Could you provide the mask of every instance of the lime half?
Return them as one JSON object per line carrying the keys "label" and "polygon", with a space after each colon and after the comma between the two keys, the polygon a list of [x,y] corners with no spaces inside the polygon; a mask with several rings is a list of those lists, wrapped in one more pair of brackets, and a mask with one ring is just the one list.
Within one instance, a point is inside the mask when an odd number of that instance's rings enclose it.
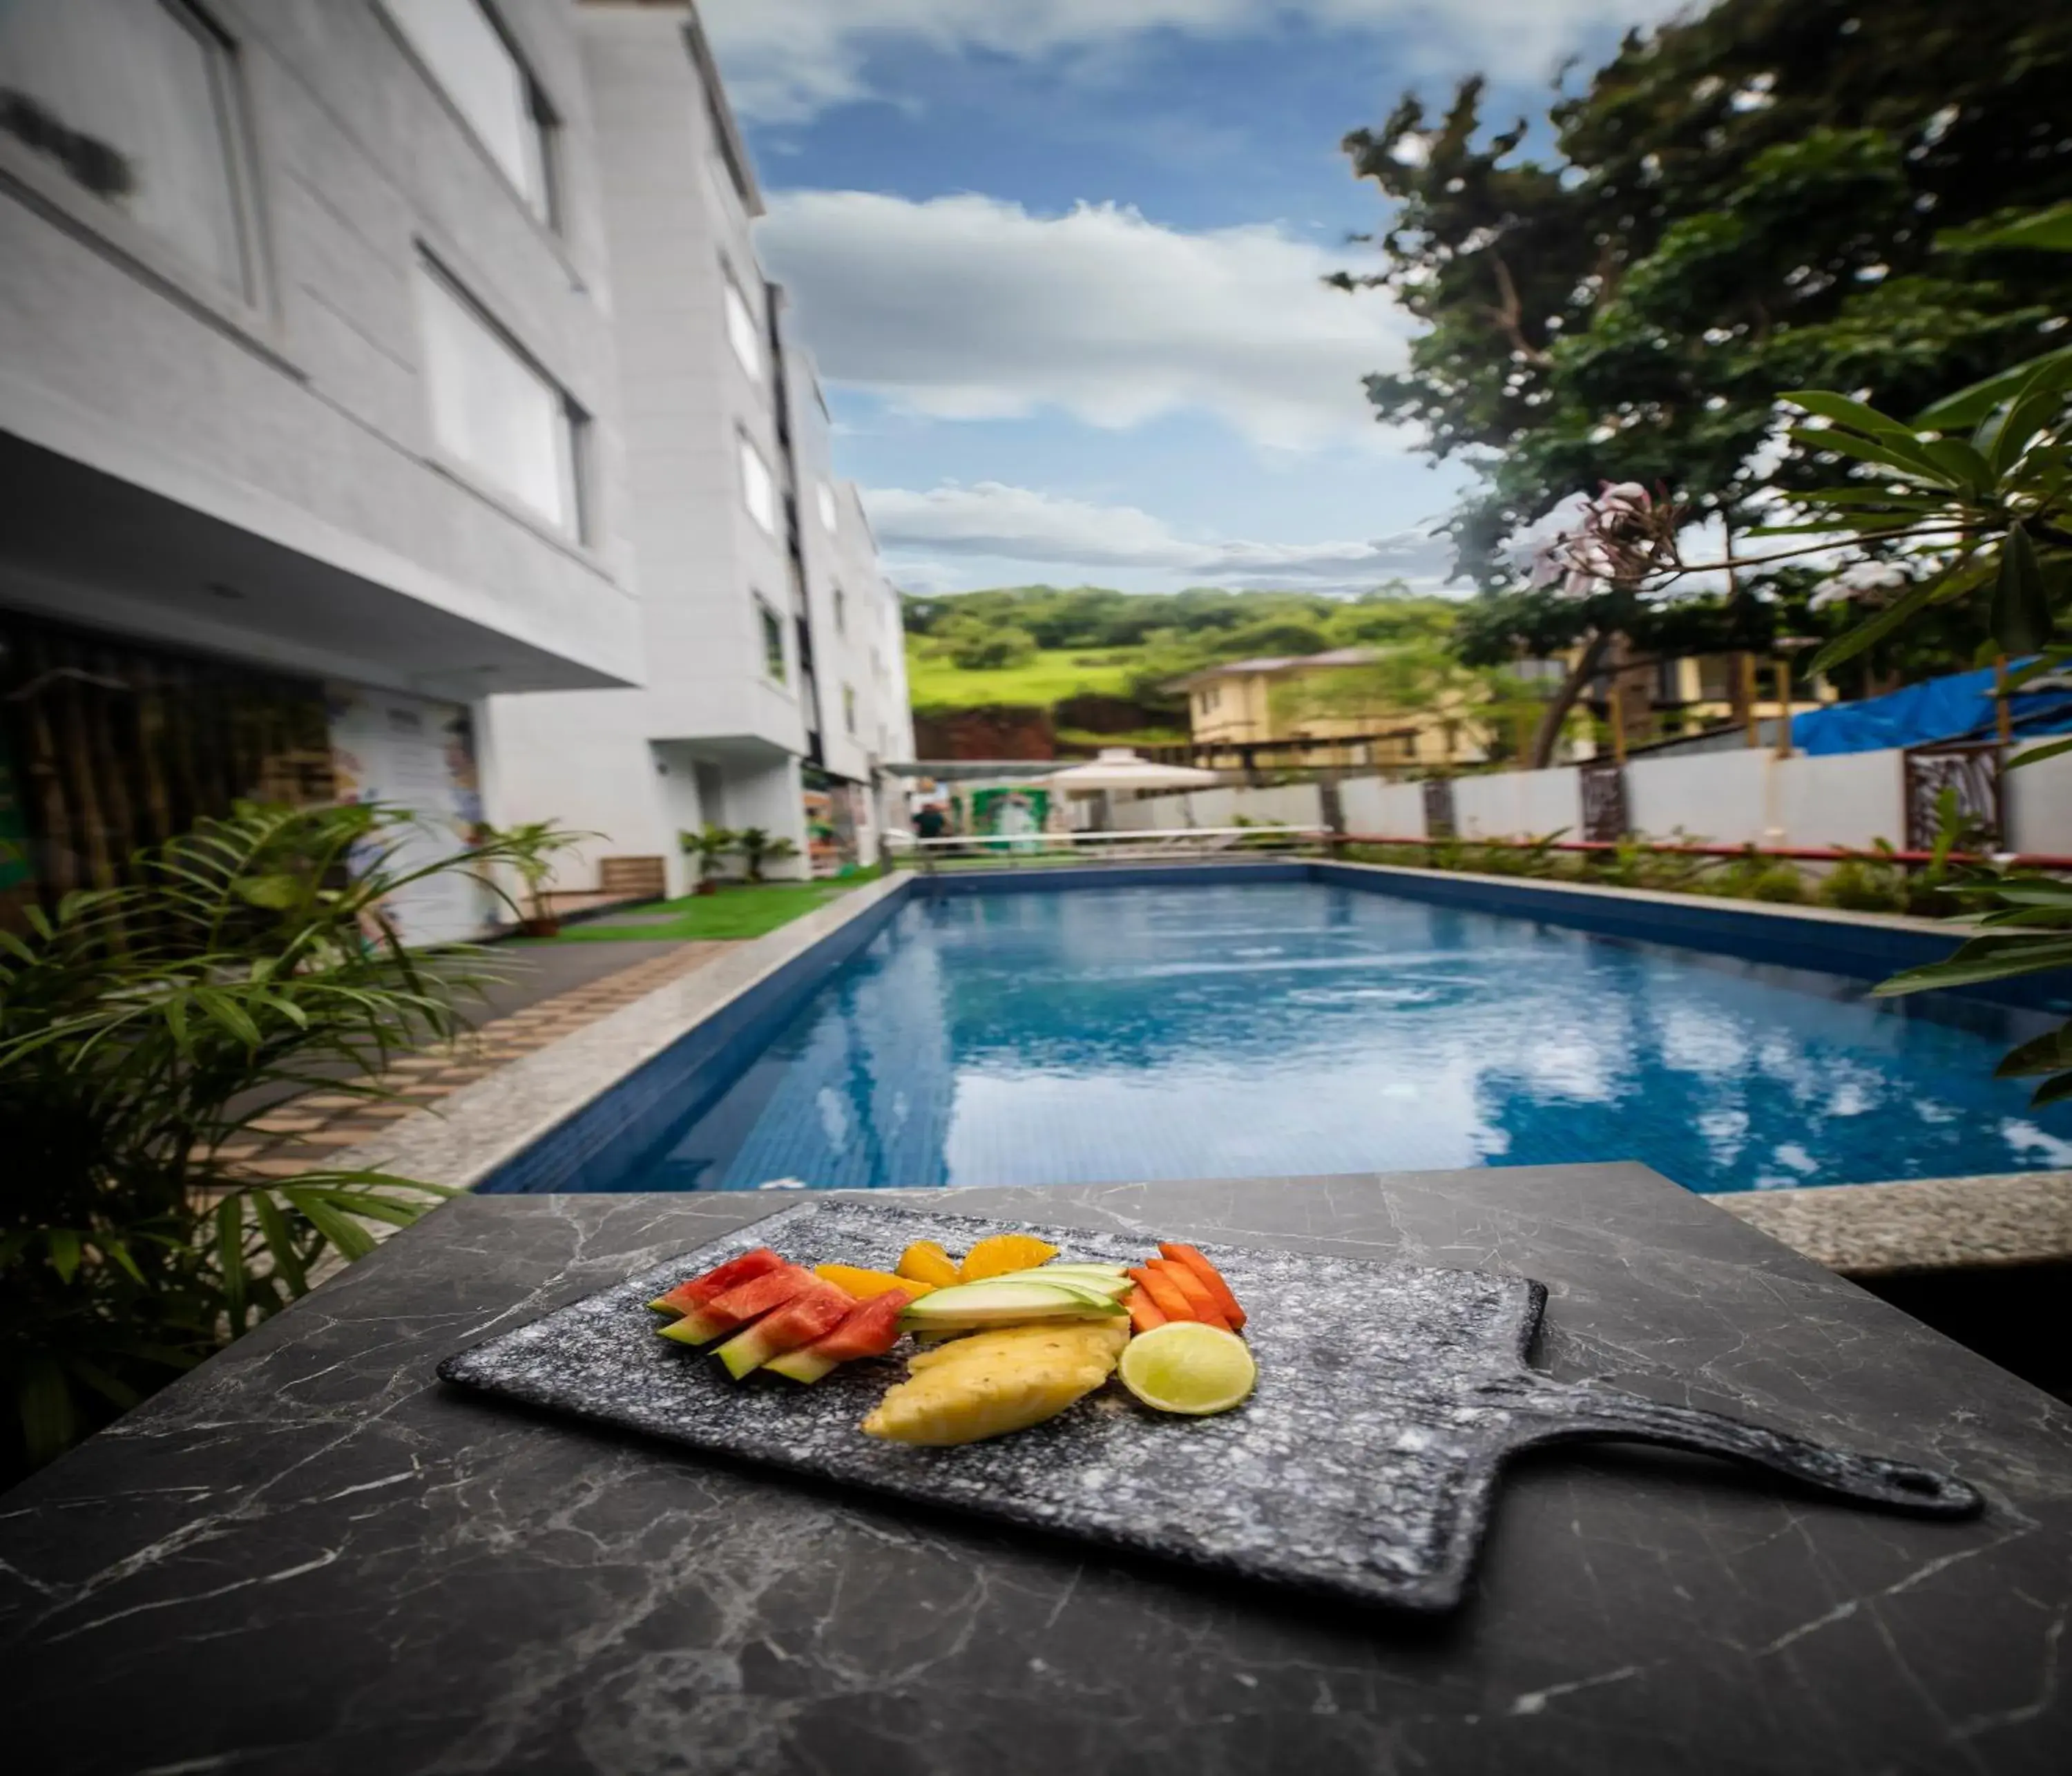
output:
{"label": "lime half", "polygon": [[1132,1338],[1124,1351],[1118,1371],[1125,1387],[1142,1403],[1160,1411],[1198,1416],[1219,1413],[1238,1405],[1251,1394],[1256,1380],[1256,1365],[1245,1342],[1234,1333],[1198,1322],[1173,1322]]}

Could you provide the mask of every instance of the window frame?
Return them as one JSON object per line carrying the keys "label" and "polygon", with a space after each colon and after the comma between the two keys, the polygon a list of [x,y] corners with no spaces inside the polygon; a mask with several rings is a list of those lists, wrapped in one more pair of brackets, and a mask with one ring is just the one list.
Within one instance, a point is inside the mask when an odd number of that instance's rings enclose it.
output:
{"label": "window frame", "polygon": [[783,619],[769,601],[758,592],[751,594],[758,621],[763,677],[771,683],[789,689],[789,656]]}
{"label": "window frame", "polygon": [[831,588],[831,602],[837,635],[846,638],[848,632],[846,592],[837,584]]}
{"label": "window frame", "polygon": [[852,738],[860,738],[857,723],[858,699],[854,685],[844,680],[841,685],[845,733]]}
{"label": "window frame", "polygon": [[506,512],[560,542],[586,548],[595,541],[594,513],[590,477],[590,433],[594,417],[572,393],[424,242],[419,241],[415,255],[414,278],[421,278],[440,290],[555,397],[559,409],[557,452],[567,513],[565,522],[541,509],[458,451],[439,432],[430,390],[430,342],[421,309],[417,323],[425,388],[425,407],[436,461],[445,471]]}
{"label": "window frame", "polygon": [[[757,389],[765,388],[771,379],[763,330],[742,282],[725,256],[722,256],[723,329],[736,362]],[[734,304],[738,304],[738,311],[745,324],[745,333],[737,337]],[[750,343],[750,352],[743,352],[744,339]]]}
{"label": "window frame", "polygon": [[567,240],[566,187],[561,142],[565,119],[493,0],[467,0],[500,44],[519,76],[532,142],[536,150],[541,189],[536,199],[515,178],[428,59],[390,0],[381,0],[379,10],[411,61],[480,156],[520,202],[525,212],[559,240]]}
{"label": "window frame", "polygon": [[242,276],[240,289],[227,285],[172,237],[146,225],[76,180],[52,159],[11,134],[0,135],[0,176],[15,183],[84,233],[90,244],[150,278],[283,366],[293,369],[279,327],[260,152],[261,133],[240,36],[226,27],[217,8],[200,0],[158,0],[158,6],[203,43],[208,55],[212,109],[221,141]]}
{"label": "window frame", "polygon": [[[760,450],[745,427],[736,427],[738,446],[738,475],[743,507],[758,528],[774,540],[779,535],[779,498],[775,472],[767,456]],[[750,481],[746,467],[751,457],[760,469],[770,509],[767,520],[757,509],[749,494]]]}

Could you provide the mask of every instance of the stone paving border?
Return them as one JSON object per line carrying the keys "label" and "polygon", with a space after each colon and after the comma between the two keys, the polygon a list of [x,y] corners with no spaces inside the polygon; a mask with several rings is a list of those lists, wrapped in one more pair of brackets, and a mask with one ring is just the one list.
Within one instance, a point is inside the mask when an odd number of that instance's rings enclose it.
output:
{"label": "stone paving border", "polygon": [[384,1081],[401,1095],[376,1100],[341,1092],[310,1093],[287,1101],[250,1124],[246,1132],[218,1149],[217,1156],[246,1177],[289,1178],[319,1168],[359,1169],[350,1152],[510,1063],[550,1046],[741,946],[734,941],[688,941],[674,949],[482,1024],[454,1044],[393,1060]]}
{"label": "stone paving border", "polygon": [[2072,1170],[1714,1194],[1707,1198],[1715,1205],[1841,1274],[1865,1277],[2072,1261]]}

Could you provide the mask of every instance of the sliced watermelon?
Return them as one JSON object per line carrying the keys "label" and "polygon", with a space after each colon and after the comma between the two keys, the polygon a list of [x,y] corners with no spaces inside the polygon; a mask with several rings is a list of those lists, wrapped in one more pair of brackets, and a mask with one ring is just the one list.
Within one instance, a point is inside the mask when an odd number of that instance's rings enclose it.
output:
{"label": "sliced watermelon", "polygon": [[660,1336],[691,1345],[703,1345],[788,1302],[808,1290],[831,1287],[801,1267],[787,1264],[731,1289],[672,1323],[658,1329]]}
{"label": "sliced watermelon", "polygon": [[737,1334],[717,1351],[730,1375],[738,1381],[772,1359],[793,1349],[810,1345],[837,1328],[855,1308],[854,1299],[835,1286],[821,1281],[816,1289],[800,1294],[785,1305]]}
{"label": "sliced watermelon", "polygon": [[785,1262],[773,1249],[761,1246],[681,1284],[648,1304],[653,1309],[673,1317],[690,1314],[734,1288],[779,1268]]}
{"label": "sliced watermelon", "polygon": [[899,1291],[891,1291],[858,1303],[837,1327],[809,1346],[792,1350],[772,1359],[766,1365],[771,1371],[804,1383],[816,1383],[842,1363],[884,1354],[896,1342],[900,1333],[899,1318],[906,1299]]}

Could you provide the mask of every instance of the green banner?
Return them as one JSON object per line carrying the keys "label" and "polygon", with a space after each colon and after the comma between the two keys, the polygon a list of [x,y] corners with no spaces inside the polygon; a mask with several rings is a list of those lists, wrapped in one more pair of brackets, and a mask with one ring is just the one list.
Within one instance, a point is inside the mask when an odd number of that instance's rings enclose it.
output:
{"label": "green banner", "polygon": [[1041,787],[984,788],[972,792],[971,804],[974,836],[989,841],[989,849],[1041,849],[1050,805],[1050,791]]}

